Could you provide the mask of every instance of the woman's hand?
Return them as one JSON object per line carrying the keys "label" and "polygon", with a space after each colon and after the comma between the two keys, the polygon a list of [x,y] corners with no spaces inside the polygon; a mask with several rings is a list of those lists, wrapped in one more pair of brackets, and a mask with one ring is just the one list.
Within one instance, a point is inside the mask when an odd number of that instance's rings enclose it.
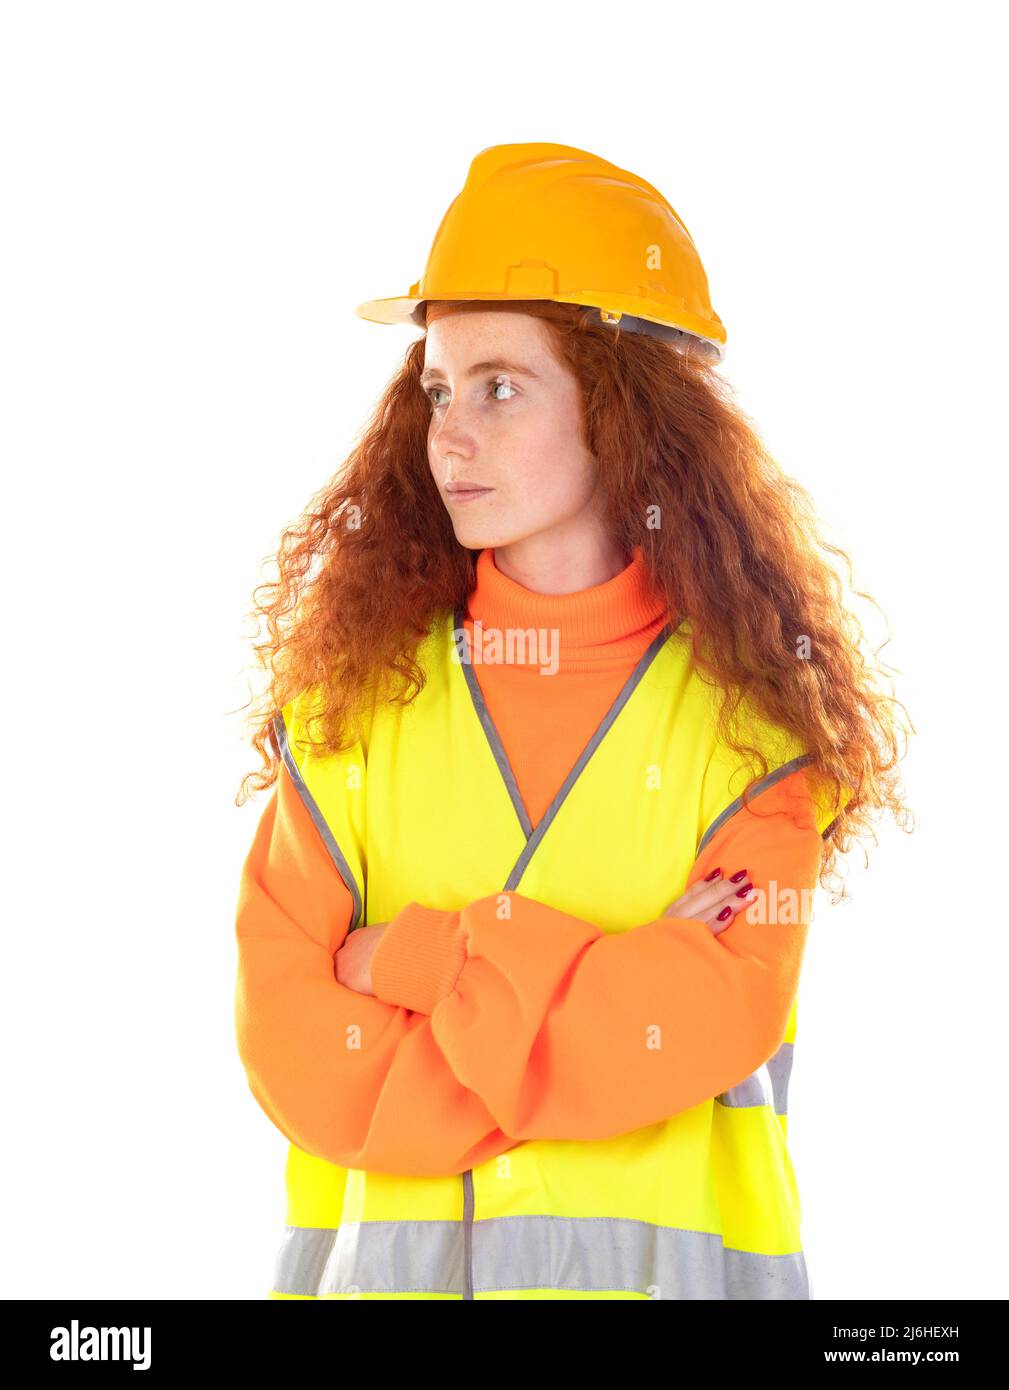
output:
{"label": "woman's hand", "polygon": [[704,921],[716,936],[733,924],[736,912],[749,906],[755,899],[755,891],[745,869],[736,872],[727,880],[722,880],[720,870],[714,870],[715,880],[704,879],[693,884],[664,911],[663,915]]}
{"label": "woman's hand", "polygon": [[[663,915],[704,921],[714,935],[718,935],[733,923],[736,913],[754,901],[754,891],[744,869],[732,877],[737,881],[721,879],[720,870],[713,881],[701,880],[690,887],[666,909]],[[352,930],[334,957],[336,977],[340,983],[357,992],[374,996],[371,978],[371,959],[389,923],[377,923]]]}
{"label": "woman's hand", "polygon": [[375,923],[367,926],[361,926],[349,933],[343,945],[334,955],[335,971],[338,982],[357,992],[374,996],[371,979],[371,959],[389,923]]}

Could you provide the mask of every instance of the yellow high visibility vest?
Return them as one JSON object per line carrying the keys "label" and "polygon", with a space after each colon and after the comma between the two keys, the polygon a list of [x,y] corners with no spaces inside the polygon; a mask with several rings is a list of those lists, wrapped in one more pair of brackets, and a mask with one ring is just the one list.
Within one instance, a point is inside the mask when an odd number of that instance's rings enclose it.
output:
{"label": "yellow high visibility vest", "polygon": [[[786,1141],[787,1088],[795,1033],[796,999],[781,1046],[758,1070],[725,1093],[645,1128],[601,1141],[530,1140],[462,1174],[422,1177],[345,1169],[290,1145],[286,1166],[287,1222],[270,1297],[347,1299],[806,1299],[812,1296],[800,1240],[800,1203]],[[300,696],[285,706],[275,725],[285,763],[355,901],[354,926],[389,921],[410,901],[450,911],[486,896],[514,890],[614,933],[657,918],[684,889],[695,858],[717,828],[738,810],[750,774],[737,754],[715,741],[712,687],[700,681],[690,657],[689,621],[667,624],[643,655],[535,829],[531,825],[471,665],[459,655],[465,638],[462,608],[438,617],[417,650],[427,683],[411,705],[378,703],[353,747],[321,758],[300,748],[312,695]],[[751,713],[747,724],[769,761],[765,787],[809,761],[792,736]],[[814,792],[821,833],[837,814]]]}

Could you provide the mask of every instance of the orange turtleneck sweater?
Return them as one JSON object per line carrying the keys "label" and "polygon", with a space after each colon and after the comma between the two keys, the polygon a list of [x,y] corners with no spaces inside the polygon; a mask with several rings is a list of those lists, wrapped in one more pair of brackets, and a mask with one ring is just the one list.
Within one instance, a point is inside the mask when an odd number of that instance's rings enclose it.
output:
{"label": "orange turtleneck sweater", "polygon": [[[243,868],[236,923],[239,958],[236,1014],[239,1048],[254,1096],[279,1129],[297,1146],[343,1167],[425,1175],[462,1172],[528,1138],[605,1138],[655,1122],[734,1086],[766,1060],[769,1029],[781,1040],[797,987],[808,921],[772,927],[751,922],[745,906],[718,936],[694,919],[663,917],[616,935],[514,892],[511,919],[500,921],[496,894],[451,912],[409,902],[388,925],[371,960],[373,996],[357,993],[336,981],[333,957],[348,936],[353,901],[283,765]],[[559,633],[559,668],[547,681],[537,665],[477,663],[473,668],[534,827],[668,613],[637,548],[625,570],[600,586],[561,596],[533,593],[495,568],[492,549],[481,551],[464,624],[489,628],[545,628]],[[760,817],[740,811],[717,830],[692,868],[690,885],[720,866],[724,880],[742,870],[757,889],[816,889],[821,850],[804,769],[762,791]],[[643,1029],[661,1019],[666,1044],[659,1050],[642,1048]],[[361,1029],[361,1047],[348,1051],[348,1029]]]}

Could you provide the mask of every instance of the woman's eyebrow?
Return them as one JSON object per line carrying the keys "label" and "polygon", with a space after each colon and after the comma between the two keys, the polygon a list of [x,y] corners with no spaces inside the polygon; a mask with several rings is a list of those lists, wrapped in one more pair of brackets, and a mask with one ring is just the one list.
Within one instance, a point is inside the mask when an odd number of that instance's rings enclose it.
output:
{"label": "woman's eyebrow", "polygon": [[[502,359],[495,359],[474,364],[468,368],[464,375],[469,378],[486,371],[500,371],[515,375],[521,375],[537,381],[542,378],[530,368],[519,363],[512,363]],[[423,385],[442,374],[437,368],[425,368],[420,377],[420,383]]]}

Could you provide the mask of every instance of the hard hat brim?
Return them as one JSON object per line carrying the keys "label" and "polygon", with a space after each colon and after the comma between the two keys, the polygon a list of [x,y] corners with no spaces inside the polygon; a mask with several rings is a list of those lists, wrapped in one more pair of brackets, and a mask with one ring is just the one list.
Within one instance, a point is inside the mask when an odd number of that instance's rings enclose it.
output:
{"label": "hard hat brim", "polygon": [[418,306],[425,301],[419,297],[404,296],[400,297],[370,300],[357,306],[355,312],[358,316],[369,321],[386,324],[416,322],[414,316]]}
{"label": "hard hat brim", "polygon": [[[625,307],[620,311],[628,318],[655,325],[659,329],[674,335],[683,334],[702,341],[716,361],[723,361],[725,354],[725,334],[722,328],[720,338],[711,337],[710,326],[686,315],[669,320],[658,319],[652,314],[641,314],[641,301],[635,301],[633,308]],[[410,324],[424,328],[423,316],[417,312],[426,301],[426,296],[407,296],[368,300],[356,307],[355,312],[361,319],[382,324]],[[578,304],[584,307],[607,307],[591,304],[592,299],[604,299],[612,302],[614,297],[607,295],[593,295],[552,301]],[[474,296],[451,296],[440,294],[434,297],[440,302],[472,302]],[[506,301],[514,296],[483,294],[480,299]],[[611,312],[617,310],[614,302]]]}

